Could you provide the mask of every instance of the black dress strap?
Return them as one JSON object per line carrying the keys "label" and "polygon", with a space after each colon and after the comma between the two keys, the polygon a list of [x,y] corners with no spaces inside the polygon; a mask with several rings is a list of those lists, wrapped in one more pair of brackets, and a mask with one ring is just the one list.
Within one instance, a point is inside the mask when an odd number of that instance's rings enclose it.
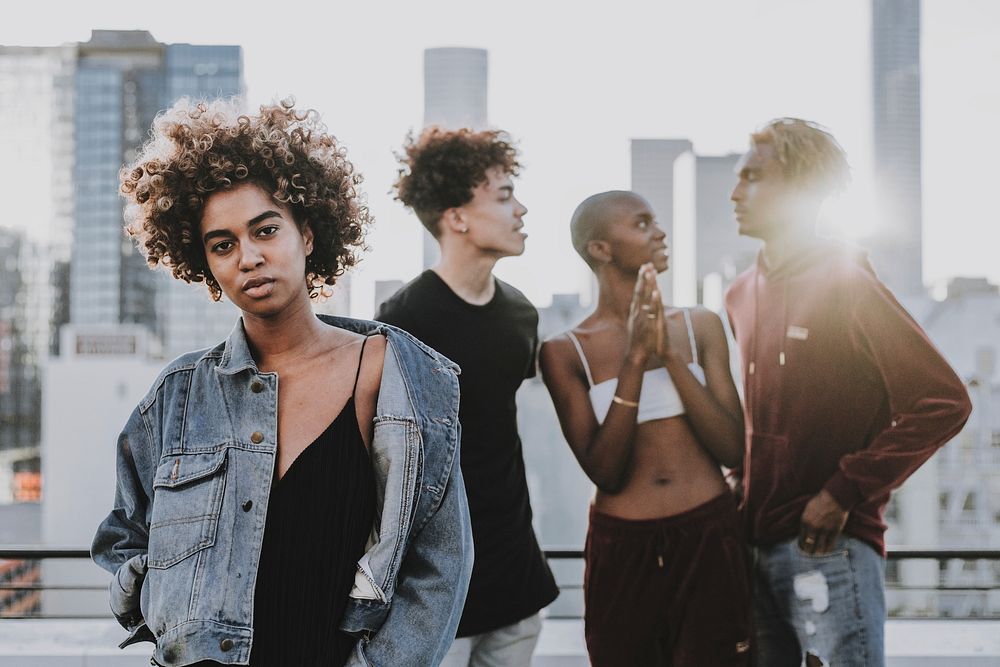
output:
{"label": "black dress strap", "polygon": [[358,364],[355,378],[354,383],[352,390],[352,398],[356,392],[361,370],[362,365],[365,346],[370,336],[366,335],[362,343],[361,350],[360,349]]}

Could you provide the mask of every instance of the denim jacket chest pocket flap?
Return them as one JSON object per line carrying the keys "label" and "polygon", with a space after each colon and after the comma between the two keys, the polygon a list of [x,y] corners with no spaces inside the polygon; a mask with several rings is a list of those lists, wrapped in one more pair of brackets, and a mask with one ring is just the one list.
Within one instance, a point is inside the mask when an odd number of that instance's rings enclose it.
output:
{"label": "denim jacket chest pocket flap", "polygon": [[176,453],[165,455],[156,469],[153,484],[154,490],[148,548],[148,567],[155,569],[167,568],[214,544],[225,487],[225,475],[227,447],[214,452]]}

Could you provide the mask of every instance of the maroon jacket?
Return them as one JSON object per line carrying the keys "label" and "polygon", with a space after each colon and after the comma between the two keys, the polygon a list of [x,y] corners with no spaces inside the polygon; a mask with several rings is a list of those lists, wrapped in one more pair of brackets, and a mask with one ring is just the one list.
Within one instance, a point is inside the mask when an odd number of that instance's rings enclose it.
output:
{"label": "maroon jacket", "polygon": [[863,251],[825,240],[787,263],[768,269],[759,255],[756,265],[739,276],[726,293],[726,308],[742,356],[746,434],[744,466],[744,514],[750,541],[763,546],[798,536],[801,513],[808,501],[824,487],[843,508],[851,511],[844,531],[885,553],[883,511],[891,492],[964,426],[972,407],[965,387],[922,330],[875,275]]}

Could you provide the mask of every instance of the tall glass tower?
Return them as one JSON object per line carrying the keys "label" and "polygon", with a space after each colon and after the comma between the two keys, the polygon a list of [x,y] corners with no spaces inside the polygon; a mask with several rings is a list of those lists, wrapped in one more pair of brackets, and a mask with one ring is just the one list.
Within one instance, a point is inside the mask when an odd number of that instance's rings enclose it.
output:
{"label": "tall glass tower", "polygon": [[241,48],[237,46],[162,45],[146,31],[93,31],[90,41],[79,45],[75,82],[75,163],[74,174],[75,220],[70,280],[70,317],[72,324],[141,324],[160,335],[169,354],[208,344],[228,333],[234,320],[234,309],[211,305],[205,290],[195,291],[148,270],[140,253],[122,233],[122,202],[118,193],[118,172],[122,164],[133,160],[156,114],[183,96],[202,98],[240,96],[243,92]]}
{"label": "tall glass tower", "polygon": [[922,232],[920,58],[920,0],[873,0],[872,42],[875,170],[881,228],[876,234],[871,245],[873,263],[878,274],[895,292],[902,294],[915,294],[922,291]]}
{"label": "tall glass tower", "polygon": [[[485,129],[487,123],[488,51],[476,48],[432,48],[424,50],[424,126],[436,125],[451,129],[467,127],[477,130]],[[424,230],[423,241],[423,269],[428,268],[437,262],[439,250],[436,240]]]}

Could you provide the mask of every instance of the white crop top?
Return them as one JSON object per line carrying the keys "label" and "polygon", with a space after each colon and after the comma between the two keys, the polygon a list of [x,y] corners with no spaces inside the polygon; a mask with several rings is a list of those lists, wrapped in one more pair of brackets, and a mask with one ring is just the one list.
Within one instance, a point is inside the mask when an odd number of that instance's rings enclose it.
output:
{"label": "white crop top", "polygon": [[[644,371],[636,423],[641,423],[678,416],[685,413],[683,403],[665,367]],[[600,424],[606,417],[617,389],[617,376],[595,384],[589,366],[578,339],[572,332],[568,330],[567,335],[574,345],[580,357],[590,386],[589,395],[595,415]],[[698,363],[698,353],[689,310],[683,309],[693,361],[688,364],[689,369],[702,385],[707,384],[703,368]]]}

